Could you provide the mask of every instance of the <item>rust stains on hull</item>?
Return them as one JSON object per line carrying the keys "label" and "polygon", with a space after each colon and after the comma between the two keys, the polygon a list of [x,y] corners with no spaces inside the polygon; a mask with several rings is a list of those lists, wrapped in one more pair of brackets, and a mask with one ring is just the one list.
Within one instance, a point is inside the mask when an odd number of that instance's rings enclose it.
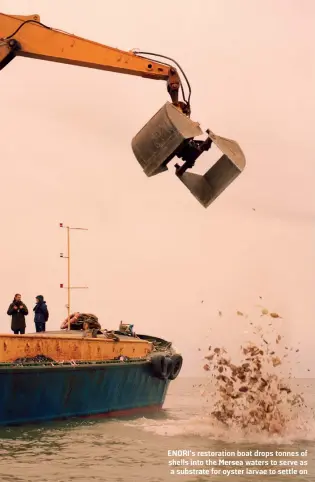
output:
{"label": "rust stains on hull", "polygon": [[18,358],[29,357],[34,357],[37,355],[43,355],[51,358],[56,361],[62,361],[71,360],[78,361],[82,360],[87,361],[101,361],[114,359],[122,355],[132,359],[146,357],[152,350],[152,343],[142,340],[134,338],[125,338],[119,341],[114,341],[109,339],[93,338],[82,338],[82,336],[64,335],[53,335],[49,336],[45,335],[0,335],[0,363],[12,362]]}

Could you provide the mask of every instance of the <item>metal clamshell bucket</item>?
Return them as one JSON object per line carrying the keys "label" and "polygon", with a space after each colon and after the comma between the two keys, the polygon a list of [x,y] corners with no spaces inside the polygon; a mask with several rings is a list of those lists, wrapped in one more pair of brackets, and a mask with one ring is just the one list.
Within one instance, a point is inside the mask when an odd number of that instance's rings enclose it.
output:
{"label": "metal clamshell bucket", "polygon": [[208,130],[208,135],[213,142],[223,154],[217,162],[203,175],[188,172],[184,172],[179,178],[199,202],[206,208],[239,176],[244,169],[246,164],[246,159],[240,147],[235,141],[217,136]]}
{"label": "metal clamshell bucket", "polygon": [[[167,170],[167,164],[176,156],[185,162],[182,166],[176,165],[176,175],[202,205],[206,208],[232,183],[244,169],[246,162],[244,154],[238,144],[232,140],[217,136],[211,131],[207,130],[208,137],[206,141],[195,141],[194,137],[201,136],[203,132],[198,123],[191,120],[172,104],[167,102],[149,121],[132,140],[132,147],[134,154],[147,176],[153,176]],[[197,158],[204,152],[210,149],[213,142],[223,154],[217,162],[203,175],[187,172],[194,165]]]}
{"label": "metal clamshell bucket", "polygon": [[191,120],[168,101],[147,123],[132,140],[132,149],[134,154],[147,176],[150,177],[167,170],[167,163],[175,156],[177,151],[186,139],[190,139],[203,134],[199,124]]}

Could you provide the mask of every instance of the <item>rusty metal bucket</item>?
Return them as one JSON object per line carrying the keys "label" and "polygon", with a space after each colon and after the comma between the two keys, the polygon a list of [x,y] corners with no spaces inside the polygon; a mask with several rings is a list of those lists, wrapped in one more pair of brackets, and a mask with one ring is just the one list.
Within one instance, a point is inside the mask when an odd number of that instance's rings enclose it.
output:
{"label": "rusty metal bucket", "polygon": [[[167,165],[175,156],[185,161],[182,166],[176,165],[176,175],[202,205],[206,208],[235,180],[245,167],[246,162],[243,152],[236,142],[216,135],[207,129],[208,137],[206,141],[194,140],[194,137],[204,134],[199,124],[191,120],[172,104],[167,102],[140,131],[132,140],[132,148],[135,156],[142,167],[146,175],[150,177],[167,170]],[[217,162],[203,175],[187,172],[187,170],[192,168],[200,155],[211,148],[213,142],[223,154]]]}

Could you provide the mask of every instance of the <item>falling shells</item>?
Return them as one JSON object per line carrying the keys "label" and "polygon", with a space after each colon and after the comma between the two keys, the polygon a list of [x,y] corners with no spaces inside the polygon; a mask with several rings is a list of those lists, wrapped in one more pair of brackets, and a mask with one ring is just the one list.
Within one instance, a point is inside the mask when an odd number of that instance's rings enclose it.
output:
{"label": "falling shells", "polygon": [[[260,336],[262,346],[252,343],[245,344],[240,348],[243,359],[239,364],[233,363],[222,348],[217,347],[206,356],[207,363],[204,367],[211,375],[215,388],[211,414],[218,421],[228,427],[235,426],[248,430],[265,431],[271,433],[282,433],[288,421],[288,414],[293,407],[301,407],[303,403],[303,397],[292,393],[291,388],[281,380],[276,371],[282,363],[281,356],[277,354],[275,350],[270,350],[271,343]],[[276,345],[280,345],[282,337],[277,334]],[[280,316],[274,316],[270,313],[270,317],[277,318]]]}

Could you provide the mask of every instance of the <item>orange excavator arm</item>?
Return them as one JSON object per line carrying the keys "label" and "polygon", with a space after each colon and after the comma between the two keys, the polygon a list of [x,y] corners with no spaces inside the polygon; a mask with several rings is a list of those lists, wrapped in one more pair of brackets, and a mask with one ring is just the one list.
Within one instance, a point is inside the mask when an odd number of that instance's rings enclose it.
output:
{"label": "orange excavator arm", "polygon": [[[203,134],[199,124],[190,120],[190,86],[185,75],[179,66],[189,88],[189,97],[186,101],[183,87],[177,70],[172,65],[155,61],[144,56],[148,55],[173,60],[166,56],[141,52],[124,51],[94,42],[47,26],[40,21],[39,15],[24,16],[0,14],[0,70],[7,66],[14,58],[20,56],[137,76],[155,80],[165,80],[171,100],[164,105],[132,140],[132,149],[136,158],[147,176],[151,177],[168,169],[167,165],[175,156],[184,161],[182,165],[175,164],[176,175],[204,207],[208,207],[243,170],[245,166],[245,158],[237,142],[217,136],[207,128],[207,140],[194,140],[194,137]],[[224,154],[203,176],[185,171],[193,167],[198,157],[204,152],[209,150],[213,142]],[[179,102],[179,91],[182,92],[183,100]]]}
{"label": "orange excavator arm", "polygon": [[143,77],[150,79],[166,81],[173,104],[178,104],[178,93],[180,85],[180,79],[175,68],[137,55],[133,52],[124,51],[104,45],[49,27],[41,23],[39,15],[25,16],[11,16],[0,13],[0,71],[17,56],[25,57],[61,63]]}

